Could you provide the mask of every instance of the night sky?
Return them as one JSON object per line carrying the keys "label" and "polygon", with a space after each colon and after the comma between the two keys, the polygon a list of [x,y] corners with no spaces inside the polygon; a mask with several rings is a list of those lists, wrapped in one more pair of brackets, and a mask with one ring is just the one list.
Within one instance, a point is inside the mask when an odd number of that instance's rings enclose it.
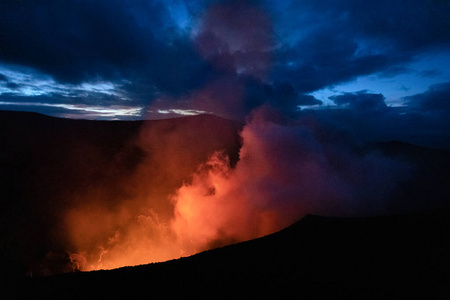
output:
{"label": "night sky", "polygon": [[[341,108],[357,111],[389,114],[389,120],[407,115],[442,131],[441,121],[445,123],[450,109],[450,1],[440,0],[387,1],[332,0],[314,1],[194,1],[172,0],[168,1],[146,0],[129,1],[107,0],[90,1],[2,0],[0,6],[0,110],[32,111],[54,116],[73,118],[134,120],[141,119],[155,119],[203,113],[212,113],[232,119],[242,120],[255,108],[267,103],[290,116],[309,109],[320,111]],[[431,117],[434,121],[424,120]]]}

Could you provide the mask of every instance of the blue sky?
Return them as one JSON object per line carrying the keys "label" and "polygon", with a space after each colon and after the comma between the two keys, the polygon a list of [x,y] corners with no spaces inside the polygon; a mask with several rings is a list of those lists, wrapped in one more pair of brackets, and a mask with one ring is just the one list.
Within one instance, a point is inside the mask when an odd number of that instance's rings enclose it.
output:
{"label": "blue sky", "polygon": [[335,104],[335,96],[352,94],[364,98],[366,94],[381,94],[386,107],[411,107],[415,112],[427,109],[426,100],[437,84],[441,88],[443,102],[449,101],[450,91],[445,84],[450,82],[450,2],[437,0],[391,1],[326,0],[276,1],[187,1],[179,0],[163,1],[137,0],[88,1],[4,0],[0,4],[0,109],[32,111],[62,117],[96,119],[132,119],[161,118],[206,112],[241,120],[258,106],[267,103],[288,114],[297,114],[299,109],[350,108],[349,103]]}

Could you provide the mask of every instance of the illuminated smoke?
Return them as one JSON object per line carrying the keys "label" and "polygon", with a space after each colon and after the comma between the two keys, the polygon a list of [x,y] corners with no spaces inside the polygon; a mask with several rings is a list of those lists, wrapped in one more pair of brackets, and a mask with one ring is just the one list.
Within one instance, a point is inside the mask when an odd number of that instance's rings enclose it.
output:
{"label": "illuminated smoke", "polygon": [[[69,214],[67,220],[73,223],[72,237],[79,250],[70,257],[82,270],[105,269],[167,260],[193,254],[214,247],[255,238],[271,233],[289,225],[309,213],[341,216],[379,214],[385,211],[389,194],[408,170],[407,165],[373,154],[357,154],[348,146],[312,120],[303,119],[285,124],[270,121],[265,116],[264,109],[259,109],[241,132],[243,144],[240,150],[240,158],[235,167],[231,167],[229,157],[221,152],[214,152],[209,160],[199,165],[196,172],[173,193],[159,199],[159,206],[171,206],[171,213],[158,214],[145,199],[134,203],[134,212],[125,204],[112,211],[104,207],[91,206]],[[110,236],[104,237],[103,232],[109,232]],[[164,161],[170,169],[171,162]],[[147,189],[158,189],[154,185]]]}
{"label": "illuminated smoke", "polygon": [[[117,267],[130,264],[137,264],[170,259],[182,255],[172,236],[173,232],[169,227],[174,214],[173,204],[169,198],[197,169],[199,165],[207,161],[211,154],[218,150],[223,150],[235,164],[240,143],[236,132],[241,125],[211,116],[201,116],[193,118],[184,118],[165,121],[151,121],[143,125],[137,138],[129,141],[125,149],[142,149],[140,150],[130,150],[131,154],[126,160],[125,171],[118,172],[114,167],[107,173],[119,172],[115,181],[104,180],[87,185],[84,191],[77,191],[71,200],[71,207],[65,212],[61,238],[67,241],[67,251],[72,253],[71,258],[75,263],[74,268],[85,270]],[[134,166],[130,171],[129,165]]]}
{"label": "illuminated smoke", "polygon": [[282,125],[256,117],[242,130],[243,145],[240,152],[240,159],[235,168],[230,168],[227,158],[217,153],[194,176],[192,182],[180,188],[174,197],[175,205],[175,218],[172,224],[172,228],[182,242],[182,246],[194,251],[204,250],[211,246],[259,237],[281,229],[293,223],[308,213],[345,216],[378,214],[385,211],[389,194],[409,169],[407,165],[376,155],[357,155],[348,147],[338,141],[326,141],[327,137],[320,137],[322,132],[309,123],[295,122],[288,125]]}

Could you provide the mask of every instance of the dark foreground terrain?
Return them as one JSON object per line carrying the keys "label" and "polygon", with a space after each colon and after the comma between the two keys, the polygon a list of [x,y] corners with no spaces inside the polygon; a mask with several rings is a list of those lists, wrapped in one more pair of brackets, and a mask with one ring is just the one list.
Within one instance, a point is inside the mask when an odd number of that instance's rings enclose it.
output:
{"label": "dark foreground terrain", "polygon": [[398,216],[367,218],[339,218],[308,216],[295,224],[279,232],[262,238],[201,253],[190,257],[162,263],[85,273],[75,273],[46,277],[17,279],[1,283],[7,285],[7,292],[16,297],[26,299],[41,298],[52,299],[125,299],[181,296],[189,298],[200,296],[211,298],[240,298],[262,296],[274,296],[278,298],[329,297],[346,299],[353,296],[362,299],[437,299],[447,299],[450,295],[450,210],[442,210]]}

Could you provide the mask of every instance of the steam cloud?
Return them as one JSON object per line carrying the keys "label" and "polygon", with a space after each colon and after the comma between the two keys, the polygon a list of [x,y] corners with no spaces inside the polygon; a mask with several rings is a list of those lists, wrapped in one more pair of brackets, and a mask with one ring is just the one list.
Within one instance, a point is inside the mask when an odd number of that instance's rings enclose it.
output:
{"label": "steam cloud", "polygon": [[[200,164],[197,171],[173,193],[163,196],[161,191],[159,199],[143,199],[121,205],[114,211],[93,205],[81,210],[72,210],[66,220],[73,230],[71,239],[78,250],[70,256],[75,267],[83,270],[104,269],[140,264],[177,258],[222,245],[246,240],[269,234],[289,225],[309,213],[328,215],[366,215],[382,213],[387,209],[389,194],[400,180],[404,179],[409,169],[408,165],[371,153],[358,153],[338,136],[311,119],[307,118],[281,123],[270,119],[271,112],[266,107],[262,107],[254,113],[241,132],[242,144],[239,161],[232,168],[228,155],[222,152],[214,152],[206,162]],[[160,205],[170,207],[171,213],[159,213],[154,201]],[[111,236],[103,237],[104,232],[110,232]],[[90,234],[91,238],[86,239],[86,233]],[[157,188],[149,185],[148,190]]]}

